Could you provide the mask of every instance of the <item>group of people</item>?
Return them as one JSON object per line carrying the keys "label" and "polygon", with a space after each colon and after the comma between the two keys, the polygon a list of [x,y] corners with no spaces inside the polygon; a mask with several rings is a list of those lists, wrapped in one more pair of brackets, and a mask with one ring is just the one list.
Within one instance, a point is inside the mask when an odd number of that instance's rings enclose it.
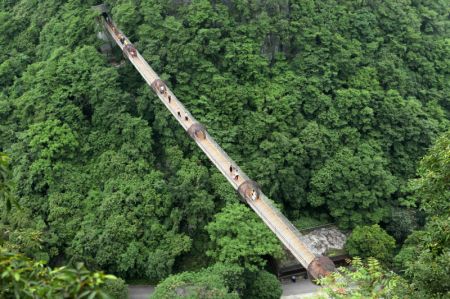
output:
{"label": "group of people", "polygon": [[[107,13],[103,13],[103,15],[106,21],[111,27],[121,43],[126,46],[130,44],[123,34],[117,30],[117,28],[113,25],[109,15]],[[165,84],[160,83],[158,87],[158,91],[163,95],[167,95],[167,89],[165,85]],[[185,111],[184,116],[185,121],[189,121],[189,117],[187,113]],[[168,95],[168,101],[170,104],[172,99],[171,95]],[[179,110],[177,113],[180,118],[182,117],[181,113]]]}
{"label": "group of people", "polygon": [[106,22],[112,29],[114,33],[118,38],[121,43],[124,44],[126,40],[124,35],[120,32],[117,29],[112,22],[112,21],[109,15],[105,12],[102,13],[102,14]]}
{"label": "group of people", "polygon": [[232,176],[235,181],[238,181],[239,177],[239,170],[231,165],[230,164],[230,168],[229,168],[231,176]]}
{"label": "group of people", "polygon": [[[185,121],[188,121],[189,119],[188,115],[185,111],[184,116]],[[181,115],[182,116],[180,111],[177,112],[179,118],[180,117],[181,119]]]}
{"label": "group of people", "polygon": [[254,202],[258,197],[256,190],[253,189],[251,194],[251,198]]}
{"label": "group of people", "polygon": [[[238,181],[239,179],[239,170],[232,165],[231,164],[229,168],[230,174],[235,181]],[[253,188],[250,196],[251,200],[255,201],[256,200],[258,199],[258,192],[254,189]]]}
{"label": "group of people", "polygon": [[[158,89],[161,94],[166,95],[167,95],[167,89],[165,85],[165,84],[160,83]],[[189,121],[189,117],[186,111],[184,114],[184,117],[185,121]],[[171,103],[172,98],[170,94],[167,97],[169,103]],[[178,117],[182,117],[181,111],[178,110],[177,113]],[[160,80],[159,82],[161,82]]]}
{"label": "group of people", "polygon": [[124,45],[124,49],[128,51],[131,55],[132,57],[136,57],[137,56],[137,52],[135,48],[121,32],[116,28],[112,22],[110,17],[107,13],[103,13],[104,18],[107,23],[112,29],[114,33],[117,37],[122,45]]}

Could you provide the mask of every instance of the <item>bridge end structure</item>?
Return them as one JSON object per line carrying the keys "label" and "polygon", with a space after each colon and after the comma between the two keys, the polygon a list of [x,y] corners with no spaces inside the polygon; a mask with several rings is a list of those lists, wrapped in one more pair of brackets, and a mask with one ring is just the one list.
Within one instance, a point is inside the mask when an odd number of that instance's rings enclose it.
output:
{"label": "bridge end structure", "polygon": [[320,278],[324,277],[328,275],[336,270],[335,264],[334,263],[329,257],[321,255],[322,256],[317,256],[309,265],[307,269],[308,273],[308,277],[309,276],[311,280],[316,280]]}
{"label": "bridge end structure", "polygon": [[[296,253],[302,253],[302,259],[297,254],[297,258],[301,263],[308,273],[309,278],[313,281],[325,276],[336,270],[335,264],[329,257],[321,255],[314,254],[312,250],[307,247],[306,243],[302,244],[287,241],[289,242],[283,242],[285,246],[288,244],[292,246],[292,248],[287,248],[295,255],[294,251],[299,251]],[[255,181],[248,179],[238,187],[237,191],[240,196],[242,202],[246,203],[253,207],[257,201],[261,201],[269,203],[262,194],[260,187]],[[303,240],[302,236],[296,227],[284,216],[280,213],[276,207],[270,205],[272,211],[276,211],[281,221],[285,224],[289,231],[293,233],[299,240]],[[279,236],[280,240],[283,241],[283,237]],[[269,228],[271,228],[269,224],[265,221]],[[260,215],[263,220],[264,222],[264,217]],[[278,233],[274,230],[275,234]]]}
{"label": "bridge end structure", "polygon": [[249,179],[244,182],[238,187],[237,191],[240,196],[241,200],[245,203],[249,201],[250,200],[254,200],[259,199],[261,194],[261,190],[259,186],[255,181]]}
{"label": "bridge end structure", "polygon": [[204,126],[197,122],[190,126],[187,132],[188,132],[189,136],[195,140],[197,138],[201,140],[205,140],[206,138],[206,132]]}
{"label": "bridge end structure", "polygon": [[93,9],[99,12],[100,15],[105,14],[103,13],[109,14],[109,9],[107,4],[105,3],[101,4],[93,6],[92,5],[92,9]]}

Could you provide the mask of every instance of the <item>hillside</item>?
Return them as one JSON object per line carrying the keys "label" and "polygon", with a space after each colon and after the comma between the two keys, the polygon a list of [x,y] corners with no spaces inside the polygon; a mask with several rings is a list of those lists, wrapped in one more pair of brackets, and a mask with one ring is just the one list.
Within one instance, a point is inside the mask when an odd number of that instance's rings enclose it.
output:
{"label": "hillside", "polygon": [[[394,245],[396,254],[406,241],[394,268],[393,251],[387,268],[416,269],[408,263],[408,255],[434,226],[442,227],[442,235],[449,235],[442,223],[448,218],[445,167],[431,173],[444,173],[441,188],[418,187],[415,178],[426,179],[425,170],[445,164],[450,106],[448,1],[225,1],[132,0],[108,1],[112,16],[146,59],[195,117],[208,128],[208,131],[236,162],[261,185],[262,190],[281,207],[282,212],[301,228],[323,223],[337,223],[343,229],[379,224],[382,230],[395,238]],[[107,271],[127,280],[141,279],[157,283],[172,274],[185,271],[181,278],[202,283],[203,277],[215,277],[214,286],[233,297],[223,288],[224,270],[230,265],[229,276],[247,275],[243,285],[236,286],[241,297],[250,298],[259,285],[249,283],[257,279],[273,282],[274,278],[264,270],[267,256],[280,256],[282,246],[251,210],[239,202],[238,195],[172,118],[130,63],[116,64],[125,59],[117,49],[109,57],[99,50],[103,42],[96,36],[102,29],[92,8],[96,1],[4,1],[0,3],[0,150],[11,158],[10,192],[19,204],[6,210],[6,201],[0,201],[0,244],[55,266],[84,262],[88,268]],[[436,142],[434,151],[445,163],[419,162]]]}

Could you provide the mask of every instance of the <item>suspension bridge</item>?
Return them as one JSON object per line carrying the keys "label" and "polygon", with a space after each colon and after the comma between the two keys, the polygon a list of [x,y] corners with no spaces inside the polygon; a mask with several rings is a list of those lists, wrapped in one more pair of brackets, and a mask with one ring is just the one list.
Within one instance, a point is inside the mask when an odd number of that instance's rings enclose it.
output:
{"label": "suspension bridge", "polygon": [[100,11],[103,17],[99,19],[111,38],[123,52],[145,81],[155,92],[161,101],[173,116],[233,187],[240,195],[243,201],[247,203],[284,245],[309,273],[311,278],[315,279],[326,275],[334,270],[334,264],[328,257],[315,255],[310,248],[299,231],[274,205],[260,189],[256,182],[252,181],[213,139],[202,125],[196,120],[140,54],[123,32],[119,29],[102,5]]}

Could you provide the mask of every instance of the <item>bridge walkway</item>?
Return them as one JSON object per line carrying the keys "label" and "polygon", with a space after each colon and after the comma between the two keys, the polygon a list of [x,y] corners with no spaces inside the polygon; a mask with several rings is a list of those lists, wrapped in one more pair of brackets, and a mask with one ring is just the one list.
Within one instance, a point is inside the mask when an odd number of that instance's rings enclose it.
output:
{"label": "bridge walkway", "polygon": [[[245,199],[248,204],[264,222],[276,235],[279,239],[306,269],[316,257],[302,238],[302,235],[280,211],[276,208],[271,200],[270,200],[262,192],[257,200]],[[163,93],[154,87],[156,82],[162,82],[159,77],[137,50],[135,58],[125,48],[125,43],[132,44],[111,20],[108,22],[104,21],[104,25],[110,35],[135,67],[150,87],[154,88],[158,97],[175,118],[186,131],[194,124],[198,123],[197,121],[177,98],[166,85]],[[236,191],[245,182],[249,180],[247,176],[227,154],[222,149],[205,130],[205,139],[193,138],[197,144],[224,176]],[[230,171],[230,165],[239,170],[239,176],[236,180],[234,176]],[[119,39],[119,33],[125,38],[126,42],[122,43]]]}

